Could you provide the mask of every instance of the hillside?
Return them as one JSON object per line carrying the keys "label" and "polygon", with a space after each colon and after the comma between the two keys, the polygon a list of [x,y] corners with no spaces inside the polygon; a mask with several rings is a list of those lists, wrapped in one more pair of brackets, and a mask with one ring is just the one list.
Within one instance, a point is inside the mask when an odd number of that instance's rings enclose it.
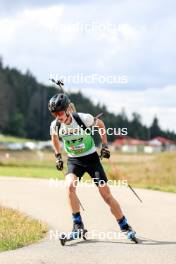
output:
{"label": "hillside", "polygon": [[[0,61],[0,133],[15,136],[36,139],[45,140],[49,138],[49,128],[52,117],[48,110],[48,100],[55,94],[59,90],[51,86],[47,86],[37,82],[36,78],[28,71],[24,75],[18,70],[14,68],[4,67]],[[168,131],[162,131],[159,126],[159,122],[157,118],[154,118],[153,123],[150,128],[142,124],[141,116],[137,113],[133,113],[132,120],[129,120],[124,111],[118,115],[108,112],[105,106],[99,104],[95,105],[86,97],[81,92],[69,94],[72,102],[76,105],[77,111],[86,112],[96,115],[102,112],[104,113],[103,119],[107,127],[111,127],[120,128],[124,127],[128,128],[128,135],[136,138],[145,139],[149,139],[155,136],[164,136],[176,140],[176,133]],[[116,136],[109,137],[109,141],[113,141]]]}

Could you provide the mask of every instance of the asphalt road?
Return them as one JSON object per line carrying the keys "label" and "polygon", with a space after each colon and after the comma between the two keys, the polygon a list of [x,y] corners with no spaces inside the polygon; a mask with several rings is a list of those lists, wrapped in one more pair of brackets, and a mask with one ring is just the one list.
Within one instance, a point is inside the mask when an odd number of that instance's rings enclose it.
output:
{"label": "asphalt road", "polygon": [[[58,263],[67,264],[123,264],[129,263],[134,264],[159,264],[163,263],[172,264],[176,263],[176,194],[140,189],[136,190],[144,202],[140,203],[129,189],[125,187],[112,187],[112,192],[121,204],[124,212],[128,218],[130,223],[137,232],[140,239],[140,244],[134,244],[126,240],[120,235],[118,226],[109,209],[102,199],[97,191],[96,187],[79,187],[78,194],[81,201],[86,210],[81,213],[86,227],[89,231],[89,239],[86,241],[79,241],[70,243],[63,248],[58,241],[58,234],[63,231],[70,231],[72,227],[71,213],[67,204],[66,190],[64,186],[51,187],[48,180],[32,179],[23,179],[12,177],[0,177],[0,204],[18,209],[25,212],[35,218],[40,219],[48,223],[49,227],[49,232],[46,238],[38,243],[16,250],[0,253],[0,264],[54,264]],[[110,237],[110,234],[117,234],[116,238]]]}

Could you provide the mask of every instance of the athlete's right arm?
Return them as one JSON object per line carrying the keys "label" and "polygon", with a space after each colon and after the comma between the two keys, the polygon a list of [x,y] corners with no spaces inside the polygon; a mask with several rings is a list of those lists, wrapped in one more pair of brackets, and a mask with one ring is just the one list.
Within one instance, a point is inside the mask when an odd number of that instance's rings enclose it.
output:
{"label": "athlete's right arm", "polygon": [[61,153],[61,146],[59,140],[58,133],[57,120],[55,119],[56,120],[52,121],[50,128],[50,132],[52,145],[54,150],[55,154],[57,154]]}
{"label": "athlete's right arm", "polygon": [[57,170],[63,170],[63,162],[61,154],[61,147],[56,127],[56,123],[57,122],[53,121],[50,128],[51,139],[53,147],[55,153],[56,161],[56,166]]}
{"label": "athlete's right arm", "polygon": [[61,153],[61,147],[60,142],[58,136],[59,135],[52,134],[51,137],[52,144],[54,149],[55,154],[57,154]]}
{"label": "athlete's right arm", "polygon": [[56,135],[51,135],[51,139],[55,153],[56,161],[56,167],[58,171],[63,170],[63,162],[61,154],[61,148],[58,136]]}

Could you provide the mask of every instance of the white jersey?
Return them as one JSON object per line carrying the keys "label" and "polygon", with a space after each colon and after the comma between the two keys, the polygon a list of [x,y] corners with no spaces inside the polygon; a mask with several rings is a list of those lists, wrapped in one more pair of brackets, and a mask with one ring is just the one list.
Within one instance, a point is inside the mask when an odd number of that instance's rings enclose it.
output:
{"label": "white jersey", "polygon": [[[69,157],[79,157],[88,155],[93,153],[97,150],[96,149],[93,138],[89,135],[86,135],[85,131],[80,127],[72,115],[72,120],[70,124],[68,125],[61,123],[59,130],[59,137],[61,137],[63,141],[65,150],[67,153]],[[81,119],[85,125],[86,127],[90,127],[94,125],[94,117],[90,114],[78,113]],[[55,119],[51,124],[51,134],[58,135],[57,126],[57,119]],[[73,133],[78,132],[75,134]]]}

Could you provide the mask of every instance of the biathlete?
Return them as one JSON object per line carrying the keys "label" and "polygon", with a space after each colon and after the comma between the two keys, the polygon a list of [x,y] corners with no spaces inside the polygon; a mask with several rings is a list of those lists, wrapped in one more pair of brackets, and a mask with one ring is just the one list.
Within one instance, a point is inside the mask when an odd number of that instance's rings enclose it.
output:
{"label": "biathlete", "polygon": [[[86,133],[85,129],[96,125],[100,129],[105,129],[105,126],[102,120],[94,118],[91,114],[85,113],[79,113],[75,112],[68,97],[65,93],[55,95],[50,99],[48,107],[55,119],[51,124],[51,137],[56,159],[56,166],[58,170],[63,170],[63,163],[59,138],[61,138],[63,142],[65,150],[68,156],[67,164],[68,170],[66,174],[66,179],[68,183],[68,192],[69,204],[71,209],[73,222],[73,228],[72,232],[76,232],[81,230],[85,230],[82,218],[80,212],[80,203],[76,193],[76,184],[81,178],[86,171],[95,183],[100,194],[103,199],[109,207],[112,213],[120,227],[121,231],[125,232],[128,239],[135,240],[135,233],[136,233],[128,223],[127,219],[123,213],[121,208],[117,200],[113,196],[107,183],[108,180],[100,160],[98,153],[97,153],[94,141],[90,134]],[[107,137],[106,133],[101,133],[100,136],[102,141],[101,156],[106,159],[110,159],[110,152],[108,146]]]}

